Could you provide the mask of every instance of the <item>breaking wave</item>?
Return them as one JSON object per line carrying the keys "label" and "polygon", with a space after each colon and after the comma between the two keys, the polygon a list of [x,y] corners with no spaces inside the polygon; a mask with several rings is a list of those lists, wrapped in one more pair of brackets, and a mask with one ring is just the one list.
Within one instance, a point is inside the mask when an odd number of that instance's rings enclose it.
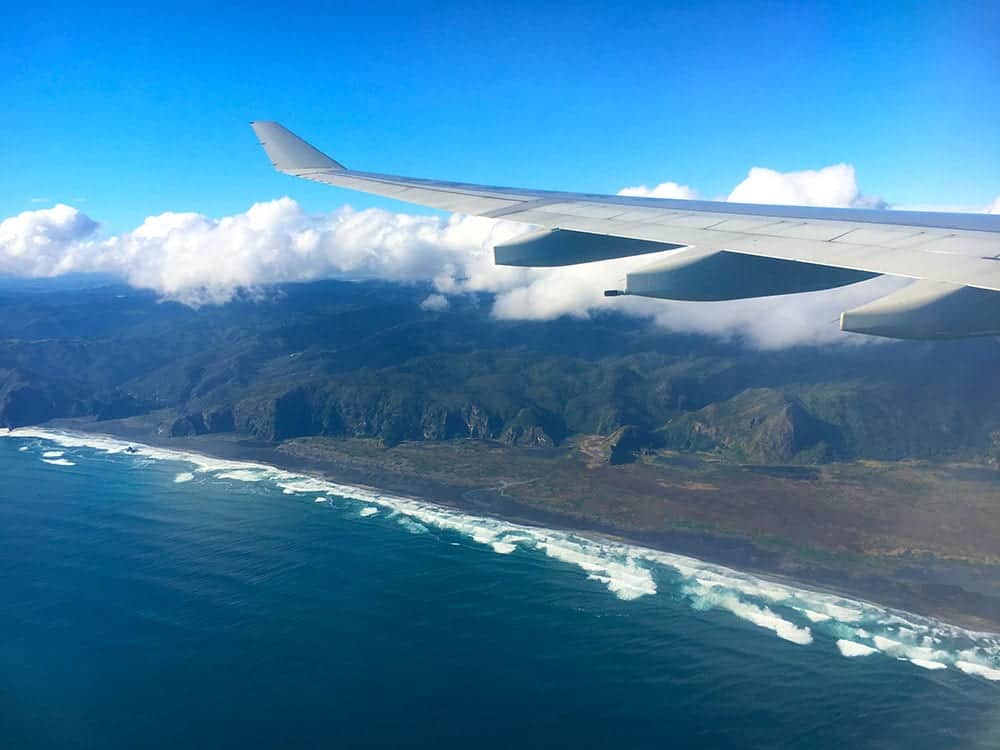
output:
{"label": "breaking wave", "polygon": [[838,649],[842,655],[849,658],[856,657],[866,656],[878,653],[878,649],[856,642],[843,639],[839,639],[836,643]]}
{"label": "breaking wave", "polygon": [[195,453],[128,443],[112,437],[30,428],[0,432],[0,436],[46,441],[67,449],[85,447],[111,454],[128,453],[142,459],[184,462],[193,466],[193,470],[176,475],[175,481],[191,481],[197,473],[223,480],[246,482],[269,482],[289,495],[308,495],[318,502],[334,497],[359,503],[358,516],[371,517],[382,511],[410,533],[425,534],[430,528],[457,533],[504,556],[522,549],[538,552],[583,571],[588,579],[601,584],[620,599],[628,601],[656,594],[660,585],[686,599],[693,609],[722,611],[799,647],[834,647],[845,659],[881,655],[910,662],[914,667],[931,670],[953,669],[978,678],[1000,682],[1000,635],[967,630],[925,617],[894,610],[880,605],[781,583],[688,557],[606,539],[585,537],[579,534],[528,526],[469,514],[416,499],[383,493],[373,489],[339,484],[257,463],[218,459]]}

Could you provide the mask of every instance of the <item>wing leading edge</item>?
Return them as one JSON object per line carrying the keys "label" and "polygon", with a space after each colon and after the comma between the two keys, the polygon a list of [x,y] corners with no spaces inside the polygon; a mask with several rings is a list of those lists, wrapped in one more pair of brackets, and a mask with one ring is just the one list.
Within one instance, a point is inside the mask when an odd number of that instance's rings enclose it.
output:
{"label": "wing leading edge", "polygon": [[662,253],[652,265],[628,276],[624,293],[669,299],[720,300],[828,289],[884,274],[920,280],[905,290],[842,315],[842,329],[901,338],[946,338],[975,335],[1000,335],[1000,216],[989,215],[761,205],[584,194],[496,187],[371,173],[346,168],[275,122],[257,122],[251,124],[276,170],[297,177],[439,209],[532,224],[541,229],[495,249],[496,263],[508,265],[556,266],[643,254]]}

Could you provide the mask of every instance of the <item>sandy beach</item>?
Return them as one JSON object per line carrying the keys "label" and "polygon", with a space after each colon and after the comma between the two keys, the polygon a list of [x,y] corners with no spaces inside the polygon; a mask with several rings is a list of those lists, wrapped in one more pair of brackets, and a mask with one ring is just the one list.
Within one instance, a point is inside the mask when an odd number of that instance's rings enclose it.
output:
{"label": "sandy beach", "polygon": [[[977,631],[1000,632],[1000,536],[992,538],[993,529],[980,529],[977,546],[931,548],[931,538],[914,540],[905,523],[894,538],[883,517],[898,477],[883,477],[866,490],[883,505],[868,502],[868,514],[854,522],[878,527],[884,538],[881,549],[857,538],[849,527],[830,527],[838,518],[807,501],[813,493],[837,493],[847,481],[823,480],[812,467],[791,467],[792,479],[761,470],[732,473],[732,467],[705,467],[688,461],[686,469],[665,469],[654,461],[628,467],[591,466],[583,470],[576,462],[582,451],[516,451],[475,441],[455,441],[442,445],[411,444],[385,449],[366,441],[317,438],[274,444],[230,434],[177,438],[158,436],[147,420],[106,421],[62,420],[48,427],[104,434],[125,440],[222,459],[259,463],[333,482],[415,498],[449,508],[524,525],[575,532],[682,555],[760,575],[932,617]],[[910,480],[898,493],[914,494],[913,474],[947,472],[947,484],[965,503],[941,502],[951,515],[939,519],[942,528],[976,521],[976,513],[1000,504],[1000,480],[992,470],[949,466],[933,470],[908,467]],[[663,504],[665,496],[695,496],[698,504],[685,514],[683,504],[672,503],[669,520],[636,511]],[[778,533],[751,499],[756,490],[783,520],[784,534]],[[726,478],[736,478],[727,492],[713,491]],[[654,496],[645,485],[651,479],[664,489]],[[553,469],[540,479],[531,475],[540,469]],[[595,494],[606,498],[602,505],[589,500]],[[875,478],[886,472],[874,466],[870,471]],[[725,523],[711,521],[715,514],[725,515]]]}

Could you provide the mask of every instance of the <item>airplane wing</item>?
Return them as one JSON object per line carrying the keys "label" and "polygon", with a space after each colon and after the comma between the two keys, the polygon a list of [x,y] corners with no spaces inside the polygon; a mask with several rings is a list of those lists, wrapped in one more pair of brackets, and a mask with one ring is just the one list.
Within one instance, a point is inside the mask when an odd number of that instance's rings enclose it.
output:
{"label": "airplane wing", "polygon": [[277,123],[257,121],[251,125],[275,168],[289,175],[439,209],[536,225],[536,230],[494,248],[496,262],[501,265],[558,266],[658,252],[652,265],[627,275],[625,289],[606,292],[609,296],[625,294],[671,299],[715,301],[829,289],[886,274],[914,279],[915,283],[867,305],[842,313],[841,329],[898,338],[944,338],[1000,334],[1000,215],[943,213],[763,205],[586,194],[486,186],[364,172],[345,168]]}

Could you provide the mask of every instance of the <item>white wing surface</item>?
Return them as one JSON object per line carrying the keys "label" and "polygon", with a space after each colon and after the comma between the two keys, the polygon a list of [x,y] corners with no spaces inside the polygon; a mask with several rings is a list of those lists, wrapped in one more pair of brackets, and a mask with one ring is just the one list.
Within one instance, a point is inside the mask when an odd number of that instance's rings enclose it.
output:
{"label": "white wing surface", "polygon": [[253,128],[276,169],[292,176],[449,211],[515,221],[543,228],[495,249],[497,263],[508,265],[554,266],[666,251],[653,266],[629,275],[625,289],[608,294],[633,294],[671,299],[722,300],[827,289],[884,274],[922,280],[903,291],[841,316],[843,329],[902,338],[942,338],[973,335],[1000,335],[1000,216],[994,215],[781,206],[584,194],[485,186],[348,170],[275,122],[253,122]]}

